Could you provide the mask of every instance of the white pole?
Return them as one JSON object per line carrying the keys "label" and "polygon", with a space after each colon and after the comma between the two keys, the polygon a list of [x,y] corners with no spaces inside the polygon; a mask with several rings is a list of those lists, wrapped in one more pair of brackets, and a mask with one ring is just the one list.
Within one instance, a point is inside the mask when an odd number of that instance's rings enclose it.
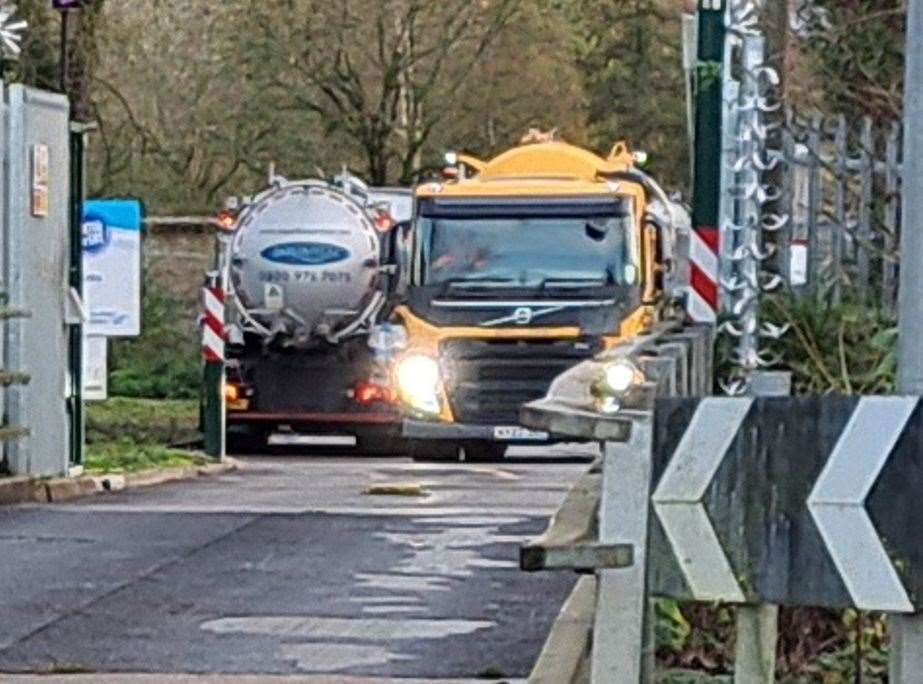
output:
{"label": "white pole", "polygon": [[[899,367],[898,392],[907,395],[923,395],[923,348],[920,341],[923,337],[923,0],[908,0],[905,91],[904,102],[904,136],[901,252],[899,306]],[[891,640],[890,681],[895,684],[907,684],[919,680],[923,669],[923,616],[892,616],[891,621]]]}

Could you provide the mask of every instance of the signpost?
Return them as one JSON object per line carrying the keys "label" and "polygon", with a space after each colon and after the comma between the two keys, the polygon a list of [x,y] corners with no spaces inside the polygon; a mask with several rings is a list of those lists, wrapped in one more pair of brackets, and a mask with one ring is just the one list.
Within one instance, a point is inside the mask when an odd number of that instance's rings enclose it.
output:
{"label": "signpost", "polygon": [[81,239],[81,266],[82,290],[90,316],[84,326],[84,339],[82,357],[82,377],[86,399],[98,401],[107,399],[107,341],[109,337],[133,337],[141,333],[142,227],[143,208],[138,200],[94,200],[84,202],[82,206]]}

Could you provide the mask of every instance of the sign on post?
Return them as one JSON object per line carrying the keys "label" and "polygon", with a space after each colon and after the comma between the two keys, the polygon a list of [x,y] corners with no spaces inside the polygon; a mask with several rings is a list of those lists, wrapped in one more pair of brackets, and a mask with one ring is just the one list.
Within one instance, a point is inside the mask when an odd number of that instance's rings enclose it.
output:
{"label": "sign on post", "polygon": [[33,217],[44,218],[48,216],[50,211],[49,200],[49,178],[50,172],[49,147],[44,144],[37,144],[32,146],[31,165],[31,212]]}
{"label": "sign on post", "polygon": [[83,219],[83,254],[84,294],[90,314],[86,329],[87,336],[126,337],[139,335],[141,330],[141,287],[142,207],[138,200],[93,200],[85,203]]}
{"label": "sign on post", "polygon": [[910,614],[923,608],[923,538],[918,531],[923,522],[923,409],[918,397],[873,397],[719,398],[658,400],[654,432],[653,526],[651,533],[650,591],[654,594],[686,600],[755,604],[766,603],[846,608]]}
{"label": "sign on post", "polygon": [[99,336],[84,337],[83,353],[84,357],[83,368],[83,381],[84,399],[88,401],[105,401],[108,397],[108,357],[107,352],[108,338]]}

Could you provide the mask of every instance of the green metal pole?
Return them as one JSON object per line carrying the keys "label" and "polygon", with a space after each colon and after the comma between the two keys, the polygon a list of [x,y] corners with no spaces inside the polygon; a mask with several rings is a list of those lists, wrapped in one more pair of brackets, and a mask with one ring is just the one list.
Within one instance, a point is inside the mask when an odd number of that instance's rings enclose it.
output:
{"label": "green metal pole", "polygon": [[[693,197],[693,226],[698,249],[692,250],[690,290],[687,310],[692,320],[701,323],[715,323],[719,307],[719,273],[714,266],[720,258],[720,194],[721,190],[723,86],[722,74],[726,36],[725,25],[725,0],[699,0],[698,25],[698,55],[696,67],[695,123]],[[703,254],[708,250],[715,258],[697,259],[695,254]]]}
{"label": "green metal pole", "polygon": [[695,145],[693,222],[696,229],[717,229],[719,218],[720,184],[721,171],[722,73],[726,35],[725,24],[725,0],[699,0],[698,61],[696,72],[696,103]]}
{"label": "green metal pole", "polygon": [[[70,132],[71,178],[70,234],[71,238],[70,253],[69,286],[83,297],[83,276],[82,217],[86,191],[86,148],[87,128],[85,124],[73,123]],[[85,431],[85,418],[83,394],[83,325],[72,325],[69,330],[69,361],[71,380],[71,396],[67,399],[71,422],[70,448],[69,461],[71,466],[81,466],[84,461]]]}
{"label": "green metal pole", "polygon": [[220,362],[206,361],[204,371],[204,447],[207,455],[217,460],[222,460],[224,453],[224,409],[223,404],[224,382],[224,364]]}

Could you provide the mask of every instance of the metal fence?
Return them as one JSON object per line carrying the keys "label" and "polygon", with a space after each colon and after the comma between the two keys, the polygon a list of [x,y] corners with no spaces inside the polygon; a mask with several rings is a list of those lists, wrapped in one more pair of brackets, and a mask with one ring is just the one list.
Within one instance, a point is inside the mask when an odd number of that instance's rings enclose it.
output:
{"label": "metal fence", "polygon": [[875,123],[869,117],[853,123],[844,116],[804,115],[789,110],[783,134],[787,167],[783,198],[784,210],[791,216],[788,273],[794,290],[799,293],[813,292],[835,303],[848,296],[870,305],[879,305],[890,311],[896,308],[899,255],[901,168],[901,125],[897,122]]}

